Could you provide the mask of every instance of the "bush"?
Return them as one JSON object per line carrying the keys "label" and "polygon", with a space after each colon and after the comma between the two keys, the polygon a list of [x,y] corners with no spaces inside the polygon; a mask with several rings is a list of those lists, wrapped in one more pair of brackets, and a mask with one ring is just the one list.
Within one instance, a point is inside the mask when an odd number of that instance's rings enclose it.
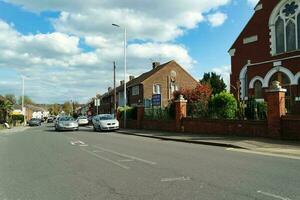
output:
{"label": "bush", "polygon": [[213,118],[230,119],[234,119],[236,116],[237,106],[237,102],[234,96],[233,95],[226,92],[222,92],[213,96],[212,97],[209,104],[210,110]]}
{"label": "bush", "polygon": [[[126,107],[126,119],[130,119],[135,120],[137,119],[137,108],[135,107]],[[119,107],[118,110],[118,115],[119,119],[124,119],[124,112],[125,114],[124,109],[125,111],[124,107]]]}
{"label": "bush", "polygon": [[169,110],[170,110],[169,107],[165,107],[167,108],[153,108],[145,109],[145,113],[144,117],[145,119],[154,120],[167,120],[171,118]]}

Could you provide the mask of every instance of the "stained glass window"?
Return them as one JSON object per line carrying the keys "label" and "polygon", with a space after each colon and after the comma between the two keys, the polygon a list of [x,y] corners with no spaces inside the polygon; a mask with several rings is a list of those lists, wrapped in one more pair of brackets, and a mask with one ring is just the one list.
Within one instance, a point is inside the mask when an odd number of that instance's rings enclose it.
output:
{"label": "stained glass window", "polygon": [[287,33],[286,37],[287,51],[291,51],[296,49],[296,41],[295,24],[291,21],[290,20],[287,24],[286,29],[286,35]]}
{"label": "stained glass window", "polygon": [[295,49],[300,49],[300,0],[290,0],[280,8],[277,14],[276,18],[274,18],[275,31],[273,35],[275,38],[274,40],[276,45],[274,45],[274,48],[276,48],[276,53],[282,53],[297,50]]}
{"label": "stained glass window", "polygon": [[285,51],[284,40],[284,21],[280,18],[282,17],[279,17],[276,22],[275,26],[276,32],[276,52],[279,53],[283,53]]}

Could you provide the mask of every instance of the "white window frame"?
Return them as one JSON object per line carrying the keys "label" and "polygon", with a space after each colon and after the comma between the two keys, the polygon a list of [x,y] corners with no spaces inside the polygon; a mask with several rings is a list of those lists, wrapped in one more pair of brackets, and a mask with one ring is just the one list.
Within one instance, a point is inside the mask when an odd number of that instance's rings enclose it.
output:
{"label": "white window frame", "polygon": [[[154,84],[153,87],[153,94],[161,94],[161,85],[159,84]],[[158,89],[158,90],[157,91],[157,89]]]}
{"label": "white window frame", "polygon": [[132,89],[132,96],[138,96],[139,94],[139,88],[140,90],[139,85],[135,86],[133,86]]}

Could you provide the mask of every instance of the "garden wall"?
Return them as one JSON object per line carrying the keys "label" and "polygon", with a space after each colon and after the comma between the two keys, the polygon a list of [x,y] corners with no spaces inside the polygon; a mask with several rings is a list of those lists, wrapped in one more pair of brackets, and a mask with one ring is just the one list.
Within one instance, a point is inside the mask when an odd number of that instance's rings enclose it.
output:
{"label": "garden wall", "polygon": [[154,130],[168,131],[172,132],[176,131],[176,124],[175,120],[143,120],[142,123],[142,127],[143,129]]}
{"label": "garden wall", "polygon": [[300,140],[300,117],[298,116],[284,116],[286,117],[282,117],[281,122],[281,135],[282,139]]}
{"label": "garden wall", "polygon": [[204,134],[225,135],[247,136],[250,137],[267,137],[268,129],[267,125],[267,121],[254,121],[246,120],[248,121],[236,120],[231,120],[209,119],[201,119],[183,118],[182,121],[182,128],[183,128],[185,132]]}

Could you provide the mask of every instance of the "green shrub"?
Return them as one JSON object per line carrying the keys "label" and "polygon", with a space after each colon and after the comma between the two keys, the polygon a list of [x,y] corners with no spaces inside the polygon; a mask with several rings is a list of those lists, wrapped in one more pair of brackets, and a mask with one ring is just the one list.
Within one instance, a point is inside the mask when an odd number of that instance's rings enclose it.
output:
{"label": "green shrub", "polygon": [[[137,118],[137,108],[135,107],[126,107],[126,119],[131,119],[136,120]],[[119,119],[124,119],[124,112],[125,114],[124,109],[125,111],[124,107],[119,107],[118,110],[118,115]]]}
{"label": "green shrub", "polygon": [[213,96],[212,97],[209,104],[212,117],[215,118],[228,119],[232,119],[236,118],[237,106],[237,102],[234,96],[233,95],[226,92],[222,92]]}
{"label": "green shrub", "polygon": [[173,117],[170,116],[169,107],[165,107],[167,108],[153,108],[145,109],[144,119],[145,117],[145,119],[154,120],[167,120]]}

